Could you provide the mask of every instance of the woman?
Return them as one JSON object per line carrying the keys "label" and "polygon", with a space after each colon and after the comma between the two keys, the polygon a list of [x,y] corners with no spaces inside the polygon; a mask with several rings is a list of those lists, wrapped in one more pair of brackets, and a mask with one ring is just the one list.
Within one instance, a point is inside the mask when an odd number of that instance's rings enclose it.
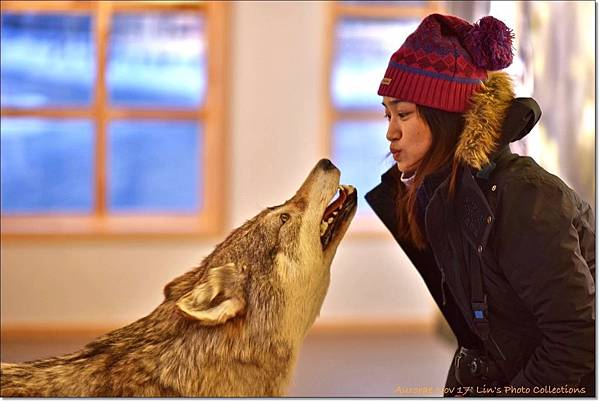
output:
{"label": "woman", "polygon": [[446,395],[469,394],[542,396],[594,396],[595,274],[595,237],[593,212],[588,204],[556,176],[551,175],[529,158],[511,154],[508,144],[525,136],[539,120],[541,112],[536,102],[529,98],[515,98],[508,74],[498,71],[512,64],[512,33],[501,21],[487,16],[474,26],[456,17],[434,14],[425,18],[416,30],[392,56],[379,90],[389,125],[386,137],[396,164],[382,176],[382,183],[367,194],[366,199],[418,270],[456,337],[459,346],[449,371]]}

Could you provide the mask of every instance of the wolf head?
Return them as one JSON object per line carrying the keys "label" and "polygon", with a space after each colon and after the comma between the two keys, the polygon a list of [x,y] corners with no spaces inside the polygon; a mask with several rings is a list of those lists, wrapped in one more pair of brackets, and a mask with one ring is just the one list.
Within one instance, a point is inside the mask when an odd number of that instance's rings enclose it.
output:
{"label": "wolf head", "polygon": [[[329,284],[331,263],[337,248],[356,211],[357,195],[353,186],[339,186],[340,171],[328,160],[324,159],[317,163],[294,196],[283,204],[267,208],[237,229],[207,257],[199,267],[177,278],[165,287],[166,302],[174,303],[182,318],[202,326],[221,326],[229,328],[228,332],[277,333],[291,342],[301,340],[318,315]],[[338,192],[338,197],[331,201]]]}

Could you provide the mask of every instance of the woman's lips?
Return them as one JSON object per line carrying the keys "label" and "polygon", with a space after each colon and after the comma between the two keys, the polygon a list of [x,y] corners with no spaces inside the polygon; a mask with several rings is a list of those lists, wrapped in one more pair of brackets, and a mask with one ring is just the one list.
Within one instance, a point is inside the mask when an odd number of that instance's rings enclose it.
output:
{"label": "woman's lips", "polygon": [[392,152],[393,158],[394,160],[398,161],[400,157],[400,155],[402,151],[400,150],[396,150],[390,149],[391,154]]}

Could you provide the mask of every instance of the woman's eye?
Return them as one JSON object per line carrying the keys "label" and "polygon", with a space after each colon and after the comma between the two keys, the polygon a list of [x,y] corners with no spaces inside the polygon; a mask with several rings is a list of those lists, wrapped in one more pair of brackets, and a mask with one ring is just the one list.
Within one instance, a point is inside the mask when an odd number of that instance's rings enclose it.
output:
{"label": "woman's eye", "polygon": [[287,222],[290,218],[290,215],[286,213],[282,213],[280,216],[280,219],[282,223],[283,223]]}
{"label": "woman's eye", "polygon": [[[406,113],[397,113],[397,115],[400,119],[404,119],[410,115],[410,112]],[[390,121],[391,119],[391,115],[387,114],[385,114],[384,117],[387,121]]]}

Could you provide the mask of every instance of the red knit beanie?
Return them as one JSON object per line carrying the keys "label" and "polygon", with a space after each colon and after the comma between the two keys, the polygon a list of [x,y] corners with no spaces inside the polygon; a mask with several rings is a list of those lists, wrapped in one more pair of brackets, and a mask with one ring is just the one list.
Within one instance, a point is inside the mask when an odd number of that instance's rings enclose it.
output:
{"label": "red knit beanie", "polygon": [[452,112],[465,112],[469,107],[468,101],[472,93],[481,88],[481,82],[487,78],[487,71],[494,71],[508,67],[512,62],[512,45],[513,33],[503,22],[490,16],[485,17],[475,24],[471,24],[457,17],[433,14],[426,17],[412,34],[408,36],[404,43],[392,56],[378,91],[378,95],[391,97],[405,101]]}

